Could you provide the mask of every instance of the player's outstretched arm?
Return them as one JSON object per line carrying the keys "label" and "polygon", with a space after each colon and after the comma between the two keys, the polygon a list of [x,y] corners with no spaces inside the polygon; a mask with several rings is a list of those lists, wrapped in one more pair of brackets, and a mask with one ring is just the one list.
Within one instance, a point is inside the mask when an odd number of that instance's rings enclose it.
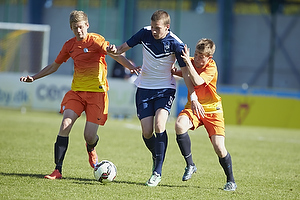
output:
{"label": "player's outstretched arm", "polygon": [[135,67],[127,58],[122,55],[118,55],[108,54],[110,56],[119,63],[123,66],[130,70],[131,73],[135,73],[137,75],[139,74],[141,70],[140,71],[140,67]]}
{"label": "player's outstretched arm", "polygon": [[24,76],[20,77],[20,81],[23,82],[33,82],[33,81],[46,76],[55,72],[59,68],[61,64],[59,64],[55,62],[53,62],[53,63],[49,65],[44,68],[39,72],[36,74],[32,76],[29,76],[29,75],[25,77]]}
{"label": "player's outstretched arm", "polygon": [[123,45],[117,47],[113,44],[108,46],[107,49],[106,48],[108,54],[119,55],[125,52],[131,48],[131,47],[128,46],[126,42],[122,44]]}

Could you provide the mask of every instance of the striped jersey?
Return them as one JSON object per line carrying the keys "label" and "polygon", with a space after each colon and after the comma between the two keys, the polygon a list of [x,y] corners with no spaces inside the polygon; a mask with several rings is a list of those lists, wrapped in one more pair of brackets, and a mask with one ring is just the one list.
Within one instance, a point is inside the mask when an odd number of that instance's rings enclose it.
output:
{"label": "striped jersey", "polygon": [[176,89],[176,81],[171,73],[171,69],[177,60],[180,67],[187,66],[181,57],[184,47],[184,43],[174,34],[170,30],[165,38],[157,40],[153,37],[150,26],[148,26],[143,28],[129,39],[126,44],[130,47],[134,47],[138,44],[142,44],[143,48],[143,61],[141,74],[137,78],[134,83],[138,88],[152,89],[171,88]]}

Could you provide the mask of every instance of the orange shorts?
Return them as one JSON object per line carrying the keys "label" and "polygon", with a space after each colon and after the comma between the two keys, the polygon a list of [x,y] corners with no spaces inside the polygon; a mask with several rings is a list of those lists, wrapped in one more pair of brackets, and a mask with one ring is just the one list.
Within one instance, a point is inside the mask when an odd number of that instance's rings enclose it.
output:
{"label": "orange shorts", "polygon": [[61,104],[61,108],[60,112],[63,113],[65,109],[70,109],[74,111],[79,117],[84,110],[86,114],[86,120],[90,122],[98,124],[103,126],[105,123],[107,119],[108,111],[108,96],[106,92],[91,92],[79,91],[75,91],[69,90],[65,95],[63,99]]}
{"label": "orange shorts", "polygon": [[224,121],[223,112],[217,113],[206,113],[204,118],[199,119],[196,115],[194,115],[191,109],[184,109],[179,113],[179,117],[181,115],[185,115],[189,118],[193,125],[194,126],[190,129],[193,130],[194,130],[203,125],[204,125],[205,129],[206,129],[209,136],[210,137],[213,135],[221,135],[225,136],[225,128]]}

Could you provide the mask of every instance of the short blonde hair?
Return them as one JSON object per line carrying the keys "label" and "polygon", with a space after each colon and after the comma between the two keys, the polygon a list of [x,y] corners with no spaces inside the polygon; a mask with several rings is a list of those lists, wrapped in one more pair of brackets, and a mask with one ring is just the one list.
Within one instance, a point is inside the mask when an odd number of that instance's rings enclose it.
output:
{"label": "short blonde hair", "polygon": [[165,25],[169,25],[171,21],[170,18],[169,14],[166,11],[162,10],[158,10],[154,12],[151,17],[151,21],[155,22],[159,20],[163,20],[164,24]]}
{"label": "short blonde hair", "polygon": [[75,23],[82,21],[86,21],[84,22],[88,23],[88,18],[87,14],[82,11],[79,11],[75,10],[70,13],[70,17],[69,22],[70,22],[70,26],[72,26],[72,23],[76,22]]}
{"label": "short blonde hair", "polygon": [[216,48],[214,43],[211,39],[203,38],[199,40],[196,45],[196,51],[197,51],[202,54],[210,56],[214,56],[213,55],[215,51],[215,47]]}

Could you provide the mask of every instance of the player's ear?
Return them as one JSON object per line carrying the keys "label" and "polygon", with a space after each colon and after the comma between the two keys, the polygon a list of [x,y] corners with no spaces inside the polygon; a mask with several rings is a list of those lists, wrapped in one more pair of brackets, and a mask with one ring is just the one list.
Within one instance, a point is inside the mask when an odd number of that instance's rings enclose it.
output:
{"label": "player's ear", "polygon": [[89,28],[89,23],[87,21],[86,24],[87,28]]}

